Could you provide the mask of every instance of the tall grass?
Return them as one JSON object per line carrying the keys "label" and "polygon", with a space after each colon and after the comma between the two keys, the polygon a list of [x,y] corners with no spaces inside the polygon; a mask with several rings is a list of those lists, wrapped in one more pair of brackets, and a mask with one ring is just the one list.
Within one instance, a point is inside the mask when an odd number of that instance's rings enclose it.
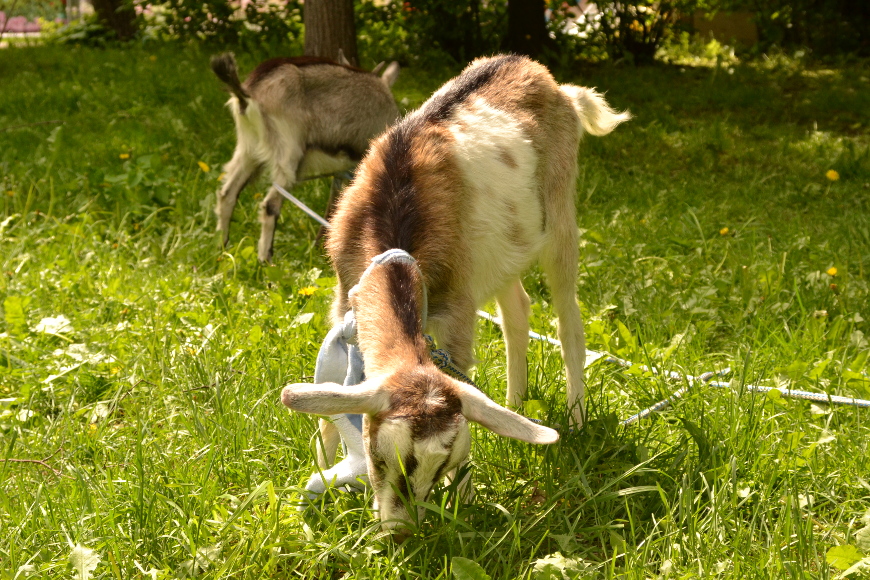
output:
{"label": "tall grass", "polygon": [[[465,573],[501,578],[623,577],[832,578],[870,553],[870,417],[868,411],[750,394],[742,386],[752,382],[870,399],[867,368],[870,159],[866,111],[870,109],[870,72],[863,64],[840,70],[806,69],[784,62],[723,68],[596,68],[562,78],[598,87],[615,106],[630,108],[636,119],[605,139],[586,139],[579,154],[578,223],[582,233],[579,293],[590,347],[690,374],[731,366],[732,390],[696,387],[673,408],[629,428],[618,422],[680,386],[650,374],[598,364],[588,370],[589,423],[551,447],[532,447],[474,428],[472,477],[478,494],[471,504],[456,502],[453,488],[436,489],[415,536],[398,547],[380,534],[367,494],[331,494],[304,512],[297,511],[298,490],[312,470],[314,421],[278,405],[280,387],[313,374],[314,356],[325,331],[333,275],[315,241],[316,224],[286,207],[271,267],[256,263],[256,198],[267,186],[258,182],[243,195],[226,251],[218,246],[211,209],[221,167],[235,145],[231,120],[202,50],[167,46],[108,50],[37,48],[6,50],[0,56],[0,192],[0,290],[5,328],[0,341],[0,579],[73,576],[70,554],[80,544],[100,560],[91,574],[99,578],[447,578]],[[550,345],[532,344],[528,413],[562,425],[567,418],[561,357]],[[479,322],[476,382],[498,401],[504,397],[504,349],[498,328]],[[534,269],[524,281],[533,299],[533,328],[551,335],[556,326],[542,274]],[[413,107],[444,80],[422,70],[405,70],[395,89]],[[328,183],[309,183],[298,188],[301,196],[323,210]],[[257,57],[240,55],[244,71]]]}

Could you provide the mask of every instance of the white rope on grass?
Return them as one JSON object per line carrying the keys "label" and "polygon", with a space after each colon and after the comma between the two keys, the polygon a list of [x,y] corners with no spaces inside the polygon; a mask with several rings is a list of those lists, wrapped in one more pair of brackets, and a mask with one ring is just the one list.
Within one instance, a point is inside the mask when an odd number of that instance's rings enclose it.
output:
{"label": "white rope on grass", "polygon": [[[600,360],[626,368],[637,366],[640,370],[676,380],[684,380],[687,384],[673,392],[669,397],[650,406],[622,421],[622,425],[631,425],[656,412],[665,409],[688,392],[694,384],[700,383],[719,388],[732,388],[731,382],[714,381],[713,378],[731,373],[729,367],[719,371],[707,371],[698,376],[685,375],[672,371],[662,371],[654,367],[634,363],[606,353],[586,349],[586,367]],[[810,400],[823,403],[849,405],[861,408],[870,408],[870,400],[866,400],[806,391],[763,386],[751,385],[743,385],[745,391],[763,393],[777,391],[783,397]],[[330,223],[276,183],[272,183],[276,190],[311,217],[328,228]],[[561,346],[561,342],[554,338],[531,331],[529,331],[530,338],[557,346]],[[479,309],[477,315],[501,327],[500,318]]]}
{"label": "white rope on grass", "polygon": [[[713,381],[716,376],[722,376],[731,372],[730,367],[716,372],[709,371],[697,376],[683,375],[674,371],[667,371],[663,372],[656,368],[645,365],[637,365],[629,361],[604,353],[586,350],[587,365],[600,359],[626,368],[635,366],[643,371],[677,380],[685,380],[687,384],[674,392],[667,398],[622,421],[623,426],[633,424],[655,412],[662,410],[678,399],[684,396],[694,384],[700,383],[720,388],[732,388],[731,382]],[[749,392],[768,393],[776,391],[783,397],[810,400],[823,403],[849,405],[861,408],[870,408],[870,400],[866,400],[823,393],[817,393],[800,390],[747,384],[742,387]],[[533,332],[529,332],[530,337],[537,340],[547,342],[554,345],[562,346],[559,340]],[[500,326],[501,322],[499,318],[482,311],[478,311],[478,315]]]}
{"label": "white rope on grass", "polygon": [[271,185],[283,196],[316,221],[328,229],[330,226],[329,222],[315,212],[300,200],[294,196],[276,182]]}

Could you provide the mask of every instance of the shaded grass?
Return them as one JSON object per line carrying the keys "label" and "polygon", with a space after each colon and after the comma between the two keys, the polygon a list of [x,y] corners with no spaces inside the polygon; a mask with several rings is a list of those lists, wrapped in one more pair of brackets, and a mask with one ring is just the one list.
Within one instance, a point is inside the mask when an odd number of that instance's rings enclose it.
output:
{"label": "shaded grass", "polygon": [[[758,382],[870,399],[867,372],[867,273],[870,250],[867,68],[809,71],[781,63],[722,69],[593,69],[563,79],[598,86],[615,106],[630,108],[636,119],[605,139],[586,139],[580,153],[577,220],[582,233],[579,291],[590,347],[691,374],[731,366],[733,390],[694,389],[675,407],[637,426],[623,429],[618,421],[674,391],[674,382],[600,365],[588,370],[589,424],[552,447],[532,447],[473,428],[474,503],[451,502],[455,489],[436,490],[416,537],[399,547],[381,537],[365,494],[340,494],[303,513],[295,511],[296,492],[311,471],[313,418],[287,413],[277,402],[282,385],[313,374],[314,355],[325,332],[332,275],[314,239],[316,226],[288,208],[281,219],[274,267],[256,264],[256,193],[265,191],[262,181],[243,194],[226,252],[212,234],[211,198],[234,143],[232,123],[203,50],[170,46],[106,51],[46,48],[3,51],[0,67],[0,128],[31,124],[0,133],[0,183],[3,192],[0,280],[5,331],[0,342],[2,458],[44,458],[61,476],[38,464],[0,463],[0,578],[69,576],[69,548],[79,542],[100,554],[98,577],[158,577],[447,578],[456,555],[477,561],[492,578],[545,577],[533,564],[556,551],[572,559],[563,565],[583,577],[829,578],[837,574],[825,557],[834,545],[854,544],[870,502],[867,411],[749,395],[740,386]],[[535,342],[530,357],[529,412],[564,424],[564,376],[558,351]],[[498,401],[504,397],[504,349],[498,329],[479,323],[476,381]],[[524,280],[533,300],[533,328],[550,335],[556,330],[542,273],[534,269]],[[414,107],[444,80],[424,71],[406,70],[395,88]],[[41,319],[61,314],[69,319],[73,330],[52,334],[34,331]],[[328,184],[307,183],[299,194],[322,211]],[[249,70],[258,55],[240,55],[242,70]]]}

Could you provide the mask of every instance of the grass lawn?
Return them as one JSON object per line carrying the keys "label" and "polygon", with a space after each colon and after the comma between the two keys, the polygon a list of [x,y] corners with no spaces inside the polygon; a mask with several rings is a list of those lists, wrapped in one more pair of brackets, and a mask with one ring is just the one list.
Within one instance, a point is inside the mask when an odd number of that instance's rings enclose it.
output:
{"label": "grass lawn", "polygon": [[[696,387],[672,408],[627,428],[618,422],[664,397],[681,383],[600,363],[588,369],[589,424],[550,447],[532,447],[473,427],[473,504],[453,503],[453,489],[436,490],[416,536],[399,547],[381,535],[366,494],[339,494],[304,512],[296,511],[297,492],[312,470],[315,420],[279,405],[280,387],[313,374],[315,353],[325,333],[333,276],[315,239],[316,223],[285,206],[272,267],[256,262],[256,206],[267,185],[262,181],[243,193],[227,250],[220,250],[214,231],[213,195],[234,144],[232,121],[204,49],[159,47],[106,50],[35,47],[0,51],[0,460],[0,579],[74,577],[72,559],[96,578],[486,578],[708,578],[835,578],[870,554],[870,411],[747,393],[744,384],[760,384],[869,399],[870,271],[870,68],[864,63],[837,69],[805,68],[784,60],[731,68],[596,68],[559,76],[606,91],[612,105],[630,109],[636,118],[605,139],[586,138],[579,153],[578,224],[582,231],[579,293],[590,347],[690,375],[731,367],[732,390]],[[563,369],[557,349],[532,343],[528,413],[555,424],[566,422]],[[506,360],[499,330],[481,320],[475,381],[496,400],[504,401]],[[394,92],[409,108],[419,104],[452,73],[408,69],[402,72]],[[553,335],[554,317],[542,275],[535,269],[525,279],[534,303],[533,330]],[[329,188],[326,181],[299,186],[300,196],[322,212]],[[239,54],[243,72],[257,59]]]}

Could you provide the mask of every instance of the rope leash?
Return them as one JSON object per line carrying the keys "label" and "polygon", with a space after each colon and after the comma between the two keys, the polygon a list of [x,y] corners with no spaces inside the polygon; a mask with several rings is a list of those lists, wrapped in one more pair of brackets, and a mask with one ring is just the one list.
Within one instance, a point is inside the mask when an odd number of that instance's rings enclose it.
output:
{"label": "rope leash", "polygon": [[430,335],[424,334],[424,338],[429,349],[430,357],[435,365],[443,372],[456,379],[472,386],[476,387],[473,381],[460,370],[452,364],[451,357],[447,351],[436,347],[434,340]]}
{"label": "rope leash", "polygon": [[[731,382],[714,381],[714,377],[728,375],[732,369],[727,368],[715,372],[711,371],[705,372],[698,376],[682,375],[674,371],[662,371],[656,368],[645,365],[636,365],[630,361],[595,351],[587,351],[587,362],[591,353],[597,355],[593,362],[600,359],[624,368],[635,366],[643,371],[677,380],[685,380],[688,384],[673,392],[669,397],[650,406],[622,421],[621,425],[630,425],[658,411],[665,409],[673,402],[681,398],[690,390],[693,385],[700,383],[719,388],[732,388]],[[748,392],[767,393],[778,391],[782,397],[810,400],[823,403],[848,405],[860,408],[870,408],[870,400],[866,400],[823,393],[817,393],[800,390],[747,384],[743,386]],[[529,336],[534,339],[555,345],[562,346],[559,340],[533,332],[529,332]],[[478,311],[479,316],[501,327],[501,322],[499,318],[482,311]]]}
{"label": "rope leash", "polygon": [[[644,409],[621,422],[625,426],[633,424],[653,414],[666,408],[689,392],[692,386],[699,383],[719,388],[732,388],[731,382],[713,381],[716,376],[723,376],[731,372],[730,367],[717,372],[711,371],[705,372],[698,376],[682,375],[674,371],[664,371],[645,365],[636,365],[632,362],[606,353],[586,350],[586,366],[602,359],[606,362],[625,368],[636,366],[643,371],[677,380],[684,380],[687,384],[673,392],[669,397]],[[848,405],[860,408],[870,408],[870,401],[848,397],[791,389],[783,389],[749,384],[742,387],[749,392],[766,393],[778,391],[782,397],[809,400],[822,403]],[[433,338],[424,334],[433,361],[439,369],[452,377],[474,386],[474,382],[451,363],[449,352],[436,348]],[[301,201],[278,184],[272,183],[277,191],[308,215],[328,228],[330,223],[320,216]],[[529,331],[530,338],[561,347],[561,342],[555,338]],[[477,311],[478,316],[501,327],[501,319],[483,311]]]}

